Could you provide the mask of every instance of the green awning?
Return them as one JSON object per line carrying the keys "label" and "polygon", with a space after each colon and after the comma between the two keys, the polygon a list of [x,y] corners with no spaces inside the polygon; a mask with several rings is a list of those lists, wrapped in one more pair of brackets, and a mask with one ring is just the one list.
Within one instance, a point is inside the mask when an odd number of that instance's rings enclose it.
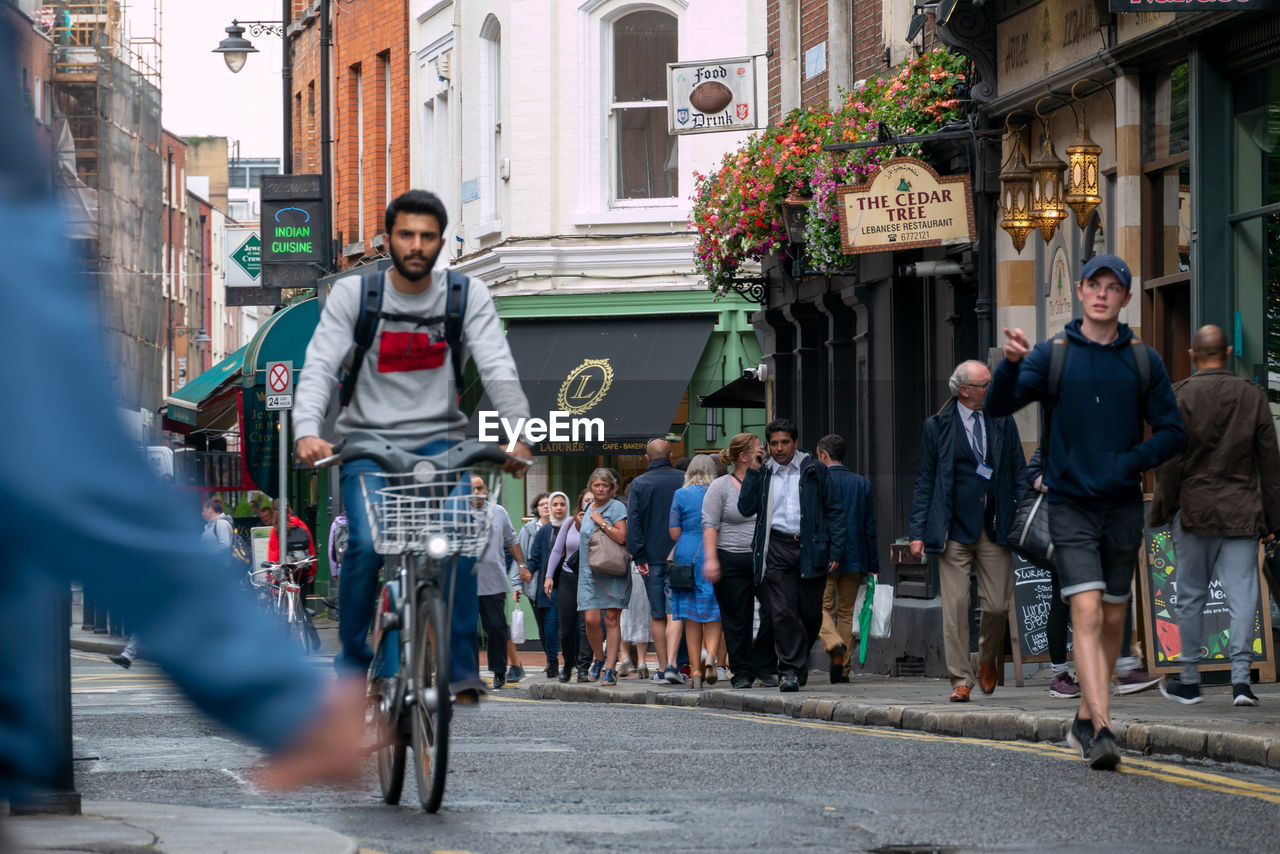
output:
{"label": "green awning", "polygon": [[247,344],[166,397],[165,402],[168,406],[168,417],[173,420],[194,425],[201,405],[215,395],[227,384],[235,379],[241,371],[245,354],[248,347]]}
{"label": "green awning", "polygon": [[247,346],[242,365],[243,385],[247,388],[265,381],[266,363],[278,361],[291,361],[295,372],[300,371],[304,365],[307,346],[319,320],[319,301],[314,297],[292,305],[270,316]]}

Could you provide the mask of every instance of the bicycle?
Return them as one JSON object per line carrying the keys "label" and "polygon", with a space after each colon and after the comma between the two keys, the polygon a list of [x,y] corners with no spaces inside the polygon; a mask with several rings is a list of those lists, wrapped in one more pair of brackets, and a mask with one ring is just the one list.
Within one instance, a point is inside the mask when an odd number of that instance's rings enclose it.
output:
{"label": "bicycle", "polygon": [[259,570],[249,570],[248,575],[250,586],[259,591],[260,598],[271,613],[277,617],[287,636],[300,645],[305,653],[318,653],[320,649],[320,639],[301,594],[301,585],[299,581],[306,569],[315,564],[316,557],[310,557],[273,563],[265,560]]}
{"label": "bicycle", "polygon": [[[399,804],[405,771],[407,746],[412,746],[419,801],[426,812],[437,812],[443,798],[448,756],[448,737],[454,699],[449,687],[451,602],[443,587],[461,557],[477,557],[486,545],[490,516],[473,506],[469,478],[476,473],[488,480],[491,500],[497,496],[501,482],[496,466],[510,459],[500,447],[468,439],[437,455],[421,456],[399,450],[372,433],[355,432],[334,447],[338,460],[373,459],[386,471],[359,476],[375,551],[385,557],[384,577],[373,624],[373,660],[369,668],[368,687],[372,718],[386,736],[378,741],[386,745],[375,752],[382,798],[389,805]],[[496,464],[487,471],[473,468],[478,462]]]}

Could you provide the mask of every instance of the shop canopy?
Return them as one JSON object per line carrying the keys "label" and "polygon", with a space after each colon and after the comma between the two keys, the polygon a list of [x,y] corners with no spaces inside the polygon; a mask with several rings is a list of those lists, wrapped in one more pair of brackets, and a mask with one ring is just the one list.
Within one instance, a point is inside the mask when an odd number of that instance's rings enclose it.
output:
{"label": "shop canopy", "polygon": [[239,378],[247,345],[225,358],[166,397],[165,402],[167,406],[166,415],[169,420],[192,426],[196,425],[200,411],[206,403],[221,395],[229,384]]}
{"label": "shop canopy", "polygon": [[295,372],[303,366],[306,348],[319,318],[318,302],[313,298],[287,307],[268,318],[250,342],[166,397],[165,428],[174,432],[188,433],[195,429],[227,432],[237,429],[238,405],[234,392],[239,388],[255,386],[264,382],[266,362],[292,361]]}
{"label": "shop canopy", "polygon": [[765,383],[752,377],[739,377],[721,388],[707,395],[700,395],[698,400],[700,407],[710,409],[764,409],[766,404]]}
{"label": "shop canopy", "polygon": [[[599,419],[603,424],[603,440],[587,439],[584,431],[574,438],[571,427],[568,441],[545,441],[534,446],[535,453],[634,453],[636,442],[666,435],[708,341],[716,318],[712,316],[645,318],[584,318],[545,320],[512,320],[507,337],[530,405],[532,417],[549,420],[553,412],[565,412],[568,418]],[[486,395],[478,410],[493,409]]]}

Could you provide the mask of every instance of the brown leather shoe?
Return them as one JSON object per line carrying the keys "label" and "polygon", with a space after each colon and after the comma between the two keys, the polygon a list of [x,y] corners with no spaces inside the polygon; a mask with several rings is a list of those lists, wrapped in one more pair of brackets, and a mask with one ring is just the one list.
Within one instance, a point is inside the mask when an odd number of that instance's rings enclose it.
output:
{"label": "brown leather shoe", "polygon": [[981,663],[979,669],[979,687],[984,694],[993,694],[997,683],[997,672],[995,666],[991,664]]}
{"label": "brown leather shoe", "polygon": [[970,698],[970,687],[961,684],[954,689],[949,698],[951,702],[969,702]]}

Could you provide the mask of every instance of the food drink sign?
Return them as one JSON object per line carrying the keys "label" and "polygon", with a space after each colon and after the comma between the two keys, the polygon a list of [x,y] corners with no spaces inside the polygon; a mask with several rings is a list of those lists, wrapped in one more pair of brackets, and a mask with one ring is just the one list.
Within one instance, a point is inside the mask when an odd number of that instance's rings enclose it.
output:
{"label": "food drink sign", "polygon": [[837,188],[839,222],[843,250],[846,255],[972,242],[974,238],[974,218],[969,176],[950,176],[942,178],[924,162],[914,158],[904,157],[884,162],[867,183]]}
{"label": "food drink sign", "polygon": [[757,128],[755,69],[754,59],[750,57],[735,58],[687,63],[667,64],[668,121],[669,133],[674,134],[751,130]]}

